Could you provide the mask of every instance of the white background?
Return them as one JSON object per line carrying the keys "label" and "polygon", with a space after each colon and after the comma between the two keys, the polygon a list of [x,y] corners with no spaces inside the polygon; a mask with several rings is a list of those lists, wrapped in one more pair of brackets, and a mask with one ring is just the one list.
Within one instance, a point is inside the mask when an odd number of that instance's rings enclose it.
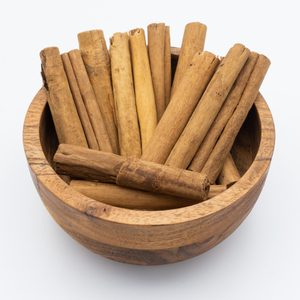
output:
{"label": "white background", "polygon": [[[300,80],[299,45],[300,36],[299,5],[296,1],[246,1],[141,1],[61,1],[3,1],[0,5],[0,98],[0,160],[1,203],[0,208],[0,299],[73,299],[207,299],[300,299],[299,283],[300,275],[300,244],[299,239],[300,221],[299,162],[300,97],[299,84]],[[276,129],[276,146],[268,178],[256,205],[245,221],[232,235],[219,245],[206,253],[184,262],[162,266],[137,266],[118,263],[94,254],[77,243],[56,224],[43,205],[32,183],[22,145],[22,126],[28,106],[41,86],[39,51],[48,46],[59,46],[61,53],[77,48],[77,32],[93,29],[103,29],[107,41],[117,31],[126,31],[139,27],[146,29],[149,23],[164,22],[171,28],[171,44],[180,47],[185,25],[194,21],[203,22],[208,28],[205,49],[223,57],[234,43],[243,43],[251,50],[267,55],[272,63],[260,91],[268,103],[274,118]]]}

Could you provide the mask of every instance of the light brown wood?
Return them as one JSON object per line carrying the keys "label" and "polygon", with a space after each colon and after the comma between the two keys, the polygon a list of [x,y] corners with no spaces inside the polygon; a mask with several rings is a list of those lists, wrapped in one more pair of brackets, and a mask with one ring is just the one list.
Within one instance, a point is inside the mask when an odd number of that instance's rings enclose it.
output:
{"label": "light brown wood", "polygon": [[[214,74],[192,115],[190,119],[168,157],[165,164],[171,166],[179,168],[186,169],[195,155],[199,147],[218,113],[238,75],[249,57],[250,51],[243,44],[235,44],[228,52]],[[215,181],[209,181],[212,183]]]}
{"label": "light brown wood", "polygon": [[110,64],[108,52],[103,31],[100,30],[83,31],[77,35],[79,44],[79,48],[85,67],[93,89],[109,138],[113,153],[118,154],[120,153],[118,139],[115,111],[115,106],[113,93],[112,89]]}
{"label": "light brown wood", "polygon": [[[82,194],[92,199],[94,199],[103,203],[118,207],[124,208],[146,210],[162,210],[180,208],[196,204],[200,201],[163,194],[153,193],[121,186],[109,183],[95,182],[84,180],[73,180],[69,183],[71,187]],[[223,185],[212,185],[209,192],[208,199],[215,197],[228,189]]]}
{"label": "light brown wood", "polygon": [[166,107],[165,98],[165,70],[164,66],[165,62],[165,23],[153,23],[148,25],[147,29],[148,37],[148,50],[149,58],[151,73],[156,105],[157,119],[158,123],[164,112]]}
{"label": "light brown wood", "polygon": [[132,74],[132,68],[129,45],[129,37],[127,33],[115,33],[110,41],[111,70],[114,96],[116,108],[116,113],[117,119],[120,150],[120,155],[127,157],[135,157],[139,158],[141,155],[141,146],[140,131],[138,121],[136,104]]}
{"label": "light brown wood", "polygon": [[248,82],[246,86],[242,96],[236,109],[229,120],[220,137],[209,157],[203,168],[201,172],[203,172],[209,176],[210,182],[215,182],[221,170],[227,156],[230,151],[235,139],[235,138],[239,131],[246,118],[248,113],[252,106],[259,92],[260,87],[271,63],[269,59],[265,55],[260,54],[257,60]]}
{"label": "light brown wood", "polygon": [[88,113],[95,135],[97,140],[98,146],[101,151],[109,152],[113,152],[109,137],[107,132],[101,112],[97,103],[97,101],[85,67],[79,50],[75,49],[68,52],[68,53],[75,75],[77,79],[78,85]]}
{"label": "light brown wood", "polygon": [[42,74],[44,82],[45,90],[47,94],[48,100],[57,134],[60,143],[65,143],[79,145],[84,147],[88,147],[86,139],[76,108],[65,72],[59,50],[57,47],[50,47],[42,50],[40,53],[42,68]]}
{"label": "light brown wood", "polygon": [[226,158],[223,166],[217,179],[217,183],[220,185],[231,185],[236,182],[240,179],[240,175],[238,170],[233,159],[231,154],[229,153]]}
{"label": "light brown wood", "polygon": [[182,208],[156,211],[144,211],[120,208],[96,201],[76,191],[69,186],[54,172],[52,159],[57,147],[58,142],[46,97],[45,90],[41,89],[33,100],[29,108],[24,122],[23,137],[24,148],[31,176],[42,201],[53,218],[68,234],[85,247],[98,254],[113,260],[132,264],[147,265],[156,265],[167,264],[182,261],[196,256],[216,246],[230,235],[243,221],[251,211],[257,200],[264,185],[269,169],[274,149],[275,136],[273,119],[270,111],[263,97],[259,94],[242,127],[236,139],[232,149],[232,154],[242,177],[238,182],[221,194],[203,202]]}
{"label": "light brown wood", "polygon": [[258,58],[258,53],[251,52],[248,59],[243,68],[239,74],[236,80],[225,101],[218,114],[204,138],[197,151],[188,168],[190,170],[200,172],[204,166],[210,155],[220,135],[238,104],[248,80],[251,74],[255,64]]}
{"label": "light brown wood", "polygon": [[96,139],[95,134],[93,129],[85,106],[81,95],[75,75],[69,58],[68,53],[62,53],[61,56],[66,74],[70,87],[77,110],[88,144],[91,149],[99,150],[98,144]]}
{"label": "light brown wood", "polygon": [[155,98],[153,87],[150,67],[149,60],[146,43],[144,30],[140,28],[129,31],[130,45],[132,60],[134,82],[136,101],[140,130],[142,145],[142,152],[144,151],[150,140],[156,127],[157,123],[157,116]]}
{"label": "light brown wood", "polygon": [[181,49],[175,74],[171,89],[171,98],[172,98],[176,89],[179,85],[195,53],[200,52],[200,53],[204,50],[205,38],[206,38],[207,26],[199,22],[191,22],[193,23],[188,23],[185,27],[184,33],[181,46]]}
{"label": "light brown wood", "polygon": [[201,173],[182,170],[154,163],[143,161],[137,158],[125,158],[121,156],[76,146],[64,144],[60,144],[54,156],[55,168],[56,172],[61,175],[67,175],[73,178],[77,178],[97,180],[104,182],[113,182],[118,185],[153,192],[181,197],[196,200],[200,202],[207,199],[209,191],[209,182],[207,176]]}
{"label": "light brown wood", "polygon": [[169,26],[165,26],[165,40],[164,59],[164,81],[165,89],[164,87],[165,95],[165,106],[167,107],[170,101],[171,87],[172,79],[172,75],[171,56],[171,45],[170,32],[170,28]]}
{"label": "light brown wood", "polygon": [[190,118],[200,98],[213,75],[216,67],[218,66],[219,60],[215,55],[209,52],[196,53],[183,79],[180,88],[178,88],[167,108],[163,116],[155,130],[150,142],[142,155],[141,159],[157,163],[164,164],[168,157],[172,149]]}

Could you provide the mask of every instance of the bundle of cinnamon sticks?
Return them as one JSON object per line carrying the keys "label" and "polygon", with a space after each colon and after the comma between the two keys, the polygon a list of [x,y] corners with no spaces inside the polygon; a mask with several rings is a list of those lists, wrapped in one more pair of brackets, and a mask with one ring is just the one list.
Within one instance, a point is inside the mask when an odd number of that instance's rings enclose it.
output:
{"label": "bundle of cinnamon sticks", "polygon": [[107,48],[102,29],[78,33],[79,48],[62,54],[57,47],[46,48],[41,51],[42,75],[50,109],[60,145],[54,157],[56,172],[61,175],[68,175],[70,179],[70,186],[85,195],[108,204],[122,207],[138,209],[170,209],[198,203],[219,194],[238,180],[240,176],[230,152],[235,139],[248,114],[259,92],[260,87],[270,65],[270,61],[266,56],[251,51],[242,44],[234,44],[222,59],[204,49],[207,26],[198,22],[186,24],[176,68],[172,70],[170,28],[163,23],[151,24],[147,27],[147,44],[144,30],[139,28],[123,33],[115,33],[109,40],[109,48]]}

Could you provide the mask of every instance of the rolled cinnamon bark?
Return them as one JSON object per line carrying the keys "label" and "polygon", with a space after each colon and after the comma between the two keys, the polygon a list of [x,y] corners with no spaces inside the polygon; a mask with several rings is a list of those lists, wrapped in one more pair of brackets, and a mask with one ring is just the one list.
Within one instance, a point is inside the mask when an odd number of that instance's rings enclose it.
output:
{"label": "rolled cinnamon bark", "polygon": [[88,75],[98,104],[100,109],[107,133],[109,137],[111,146],[113,150],[113,153],[118,154],[120,153],[118,140],[117,127],[115,119],[115,107],[111,81],[111,76],[109,58],[108,52],[103,32],[102,30],[93,30],[79,33],[78,35],[79,49]]}
{"label": "rolled cinnamon bark", "polygon": [[198,22],[191,22],[193,23],[188,23],[185,27],[184,35],[182,41],[180,53],[177,66],[174,77],[171,90],[171,99],[173,95],[185,73],[195,53],[203,51],[204,47],[207,29],[207,26]]}
{"label": "rolled cinnamon bark", "polygon": [[199,102],[194,112],[170,154],[166,162],[166,165],[184,169],[188,167],[214,120],[222,106],[228,94],[238,75],[249,57],[250,51],[241,44],[235,44],[228,52],[213,76]]}
{"label": "rolled cinnamon bark", "polygon": [[165,23],[153,23],[147,26],[148,38],[148,49],[150,66],[152,78],[154,92],[156,105],[157,117],[157,121],[159,122],[165,110],[166,105],[165,102],[165,85],[164,81],[165,77],[165,70],[164,66],[165,58]]}
{"label": "rolled cinnamon bark", "polygon": [[69,58],[68,53],[62,53],[61,56],[70,87],[73,97],[77,110],[79,116],[83,127],[88,144],[91,149],[99,150],[98,144],[88,115],[81,95],[75,75]]}
{"label": "rolled cinnamon bark", "polygon": [[157,116],[155,100],[148,55],[144,31],[142,28],[129,31],[129,37],[132,61],[134,82],[136,101],[140,130],[142,145],[142,152],[146,148],[152,136],[157,124]]}
{"label": "rolled cinnamon bark", "polygon": [[216,182],[220,185],[231,185],[236,182],[240,179],[240,175],[238,170],[233,159],[231,154],[229,153],[226,158]]}
{"label": "rolled cinnamon bark", "polygon": [[215,55],[206,51],[196,53],[189,67],[188,68],[180,86],[174,95],[157,127],[149,144],[142,155],[141,159],[157,163],[164,164],[170,153],[192,114],[201,96],[212,77],[217,66],[218,66],[219,60]]}
{"label": "rolled cinnamon bark", "polygon": [[171,49],[170,32],[170,28],[169,26],[165,26],[165,41],[164,60],[164,81],[165,89],[164,87],[165,95],[165,106],[167,107],[170,101],[171,88],[172,78],[171,59]]}
{"label": "rolled cinnamon bark", "polygon": [[220,110],[217,116],[213,122],[208,132],[202,142],[190,164],[188,168],[190,170],[200,172],[204,166],[216,143],[222,131],[226,125],[234,110],[238,104],[248,80],[251,74],[255,64],[258,58],[259,54],[254,52],[251,52],[247,61],[238,76],[223,105]]}
{"label": "rolled cinnamon bark", "polygon": [[235,139],[251,108],[256,99],[261,85],[265,76],[270,65],[270,61],[267,57],[263,55],[259,55],[255,65],[248,82],[246,86],[241,99],[236,109],[229,120],[213,150],[201,172],[208,172],[210,182],[214,182],[217,178],[221,170],[227,156],[231,149]]}
{"label": "rolled cinnamon bark", "polygon": [[88,148],[88,146],[84,132],[77,111],[65,72],[59,50],[57,47],[50,47],[42,50],[40,53],[42,68],[42,74],[45,88],[47,92],[47,99],[53,120],[59,143],[63,143],[77,145]]}
{"label": "rolled cinnamon bark", "polygon": [[132,70],[129,45],[129,38],[127,33],[115,33],[110,40],[110,46],[111,68],[113,88],[116,110],[120,151],[120,155],[127,157],[131,157],[129,156],[140,158],[141,154],[141,144],[139,127],[137,115],[136,103],[133,85]]}
{"label": "rolled cinnamon bark", "polygon": [[[77,191],[84,195],[100,202],[114,206],[131,209],[150,210],[162,210],[179,208],[197,204],[198,201],[190,199],[168,195],[144,191],[121,186],[109,183],[95,182],[84,180],[72,180],[69,185]],[[208,197],[209,199],[220,194],[227,189],[225,185],[211,185]]]}
{"label": "rolled cinnamon bark", "polygon": [[77,79],[78,85],[83,99],[95,134],[97,140],[98,146],[101,151],[113,152],[104,122],[91,84],[84,65],[81,55],[79,50],[75,49],[68,52],[68,53],[75,75]]}
{"label": "rolled cinnamon bark", "polygon": [[199,202],[207,199],[210,187],[207,176],[201,173],[178,169],[158,164],[143,161],[136,158],[125,158],[121,156],[76,146],[64,144],[60,144],[53,160],[56,164],[56,173],[63,175],[68,175],[74,178],[79,178],[97,180],[104,182],[115,182],[119,185],[148,191],[153,192],[166,194],[195,200]]}

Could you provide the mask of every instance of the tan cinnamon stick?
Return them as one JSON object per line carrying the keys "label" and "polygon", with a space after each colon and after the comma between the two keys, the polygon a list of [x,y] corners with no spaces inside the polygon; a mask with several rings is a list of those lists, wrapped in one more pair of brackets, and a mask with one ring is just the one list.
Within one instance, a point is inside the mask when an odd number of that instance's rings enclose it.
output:
{"label": "tan cinnamon stick", "polygon": [[214,182],[217,178],[221,170],[227,156],[231,149],[235,139],[242,125],[246,118],[248,113],[252,106],[258,94],[259,90],[265,76],[270,65],[270,61],[267,57],[263,55],[259,55],[254,68],[249,79],[239,103],[236,109],[227,124],[204,167],[203,166],[202,172],[208,172],[210,182]]}
{"label": "tan cinnamon stick", "polygon": [[91,84],[84,65],[81,55],[79,50],[75,49],[68,52],[68,53],[75,75],[77,79],[78,85],[83,99],[96,137],[100,151],[113,152],[104,122]]}
{"label": "tan cinnamon stick", "polygon": [[205,137],[202,142],[188,168],[190,170],[200,172],[204,166],[216,143],[222,131],[226,125],[234,110],[238,104],[248,80],[251,74],[255,64],[258,58],[258,53],[251,52],[247,61],[238,76],[223,105]]}
{"label": "tan cinnamon stick", "polygon": [[[86,196],[106,204],[124,208],[146,210],[159,210],[172,209],[184,207],[198,203],[198,201],[190,199],[175,196],[144,191],[121,186],[109,183],[95,182],[84,180],[72,180],[69,185],[77,191]],[[220,194],[227,189],[225,185],[212,185],[209,192],[208,199],[209,199]]]}
{"label": "tan cinnamon stick", "polygon": [[99,150],[98,144],[88,115],[83,101],[73,69],[68,55],[67,53],[62,53],[61,56],[70,87],[80,120],[82,124],[88,144],[91,149]]}
{"label": "tan cinnamon stick", "polygon": [[113,94],[111,80],[111,75],[109,57],[104,35],[102,30],[93,30],[82,32],[77,35],[79,44],[79,49],[88,75],[95,94],[96,99],[100,109],[107,133],[109,137],[113,153],[118,154],[120,153],[118,139],[117,128],[115,118],[115,107]]}
{"label": "tan cinnamon stick", "polygon": [[42,68],[42,74],[44,82],[44,85],[47,91],[47,99],[50,109],[57,135],[59,143],[64,143],[82,146],[83,147],[88,147],[86,139],[76,108],[69,85],[64,69],[59,50],[57,47],[50,47],[42,50],[40,53]]}
{"label": "tan cinnamon stick", "polygon": [[141,158],[141,159],[157,163],[164,164],[172,149],[187,123],[208,83],[211,79],[217,66],[218,66],[219,60],[215,55],[206,51],[196,53],[182,80],[182,83],[175,93],[156,129],[148,146],[145,150]]}
{"label": "tan cinnamon stick", "polygon": [[193,114],[171,152],[166,162],[167,165],[179,168],[186,169],[189,165],[214,120],[227,96],[238,75],[249,57],[250,51],[241,44],[235,44],[228,52],[213,76],[198,104]]}
{"label": "tan cinnamon stick", "polygon": [[164,66],[165,56],[165,23],[153,23],[147,26],[148,38],[148,49],[150,66],[152,78],[154,92],[156,105],[157,117],[157,121],[159,122],[165,110],[166,105],[165,100],[165,86],[164,82],[165,76],[165,70]]}
{"label": "tan cinnamon stick", "polygon": [[114,97],[116,106],[116,110],[120,150],[121,156],[130,157],[130,156],[139,158],[141,155],[141,144],[139,126],[138,122],[135,97],[133,85],[132,70],[129,45],[129,38],[127,33],[115,33],[110,40],[111,69]]}
{"label": "tan cinnamon stick", "polygon": [[133,71],[135,92],[136,97],[136,101],[140,130],[142,145],[142,152],[146,148],[152,136],[157,124],[157,116],[154,92],[153,87],[152,81],[149,61],[147,49],[144,30],[140,28],[129,31],[129,32]]}
{"label": "tan cinnamon stick", "polygon": [[197,52],[202,52],[204,48],[205,40],[206,36],[207,26],[201,23],[197,22],[188,23],[185,27],[185,29],[182,41],[180,53],[177,66],[174,77],[171,90],[171,99],[174,93],[185,73],[185,72],[193,57]]}
{"label": "tan cinnamon stick", "polygon": [[231,154],[229,153],[226,158],[219,175],[217,179],[217,184],[222,185],[231,185],[236,182],[240,179],[240,175],[238,170],[233,159]]}
{"label": "tan cinnamon stick", "polygon": [[148,191],[176,196],[201,201],[206,200],[209,192],[209,183],[206,175],[201,173],[183,170],[149,162],[146,162],[136,158],[125,158],[121,156],[76,146],[64,144],[60,144],[53,160],[56,164],[56,173],[63,175],[68,175],[74,178],[78,178],[98,180],[104,182],[115,182],[119,185]]}
{"label": "tan cinnamon stick", "polygon": [[172,78],[171,59],[171,47],[170,32],[170,28],[169,26],[165,26],[165,40],[164,59],[164,81],[165,89],[164,87],[165,95],[165,106],[167,107],[170,101],[171,87]]}

